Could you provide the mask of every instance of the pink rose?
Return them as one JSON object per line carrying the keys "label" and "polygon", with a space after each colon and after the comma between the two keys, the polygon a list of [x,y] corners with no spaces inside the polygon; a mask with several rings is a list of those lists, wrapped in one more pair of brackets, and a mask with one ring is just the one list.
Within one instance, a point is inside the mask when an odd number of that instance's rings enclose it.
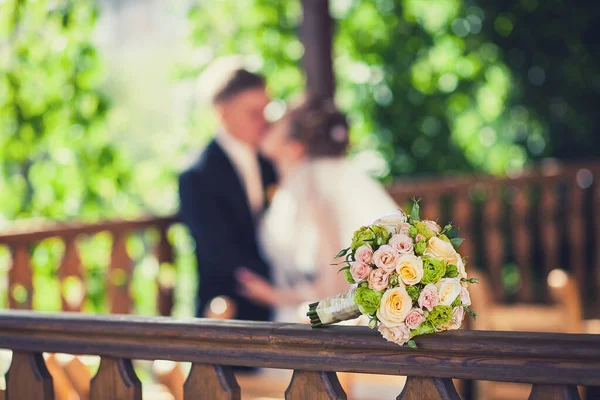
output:
{"label": "pink rose", "polygon": [[438,291],[435,285],[431,284],[427,284],[423,289],[419,297],[418,302],[420,308],[425,308],[431,311],[434,307],[438,305]]}
{"label": "pink rose", "polygon": [[387,340],[396,344],[401,345],[405,344],[406,342],[410,340],[410,329],[404,324],[399,325],[401,326],[389,327],[386,326],[382,323],[380,323],[378,329],[382,336]]}
{"label": "pink rose", "polygon": [[430,230],[438,234],[440,233],[442,229],[441,228],[435,221],[428,220],[424,220],[423,222],[429,230]]}
{"label": "pink rose", "polygon": [[408,235],[408,232],[411,226],[410,223],[406,222],[400,225],[399,234],[403,234]]}
{"label": "pink rose", "polygon": [[395,270],[397,257],[397,253],[391,246],[387,245],[383,245],[374,253],[373,260],[376,266],[386,271],[387,272],[391,272]]}
{"label": "pink rose", "polygon": [[380,268],[372,270],[369,276],[368,281],[368,287],[373,290],[380,291],[384,290],[388,287],[389,279],[389,273],[384,270]]}
{"label": "pink rose", "polygon": [[408,235],[404,234],[395,234],[390,240],[389,245],[396,250],[400,254],[404,254],[413,252],[413,245],[414,247],[413,241]]}
{"label": "pink rose", "polygon": [[425,241],[426,240],[425,236],[421,234],[417,234],[415,238],[415,242]]}
{"label": "pink rose", "polygon": [[355,282],[359,283],[367,280],[372,270],[372,267],[360,261],[357,261],[352,264],[350,268],[350,272]]}
{"label": "pink rose", "polygon": [[467,289],[468,288],[462,287],[461,290],[460,294],[461,302],[463,306],[470,306],[471,304],[470,294]]}
{"label": "pink rose", "polygon": [[366,264],[371,264],[373,260],[373,252],[372,248],[368,245],[362,245],[356,250],[355,257],[356,260]]}
{"label": "pink rose", "polygon": [[425,320],[424,313],[422,309],[418,308],[413,308],[407,316],[405,322],[406,326],[411,329],[415,329],[419,327]]}

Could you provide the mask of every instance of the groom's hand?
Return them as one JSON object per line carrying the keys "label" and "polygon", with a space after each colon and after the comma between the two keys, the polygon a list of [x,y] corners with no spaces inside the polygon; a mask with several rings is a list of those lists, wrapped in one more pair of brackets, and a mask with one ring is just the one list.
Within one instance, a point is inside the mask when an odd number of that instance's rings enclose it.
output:
{"label": "groom's hand", "polygon": [[264,305],[273,306],[277,303],[277,290],[266,279],[250,270],[246,268],[238,268],[235,272],[235,276],[238,282],[238,293],[256,303]]}

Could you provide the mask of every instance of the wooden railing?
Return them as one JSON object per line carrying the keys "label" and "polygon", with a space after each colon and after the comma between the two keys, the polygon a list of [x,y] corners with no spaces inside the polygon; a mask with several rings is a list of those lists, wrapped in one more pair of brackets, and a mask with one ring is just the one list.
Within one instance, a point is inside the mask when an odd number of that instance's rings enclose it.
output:
{"label": "wooden railing", "polygon": [[7,399],[53,399],[52,379],[46,368],[42,352],[97,355],[102,357],[99,370],[91,382],[91,399],[138,400],[142,398],[141,384],[132,367],[131,359],[153,360],[157,359],[192,362],[193,366],[184,386],[184,399],[240,399],[240,390],[230,366],[243,366],[294,369],[294,375],[285,395],[287,399],[345,399],[346,395],[338,382],[335,371],[408,376],[405,388],[398,388],[399,399],[460,399],[453,385],[452,378],[461,379],[532,383],[530,400],[579,399],[577,386],[600,386],[600,335],[589,335],[468,331],[455,331],[419,338],[417,350],[386,342],[376,331],[363,327],[340,326],[313,330],[307,325],[190,319],[182,320],[161,317],[109,316],[94,316],[76,313],[45,314],[27,311],[1,311],[0,316],[0,347],[14,351],[12,364],[7,375]]}
{"label": "wooden railing", "polygon": [[[12,256],[12,264],[8,272],[8,306],[13,309],[31,309],[33,294],[33,274],[31,262],[31,251],[33,246],[48,238],[59,238],[64,244],[64,251],[57,273],[60,287],[70,280],[78,282],[81,287],[80,292],[85,294],[85,273],[79,253],[77,242],[82,236],[88,236],[104,232],[109,233],[112,239],[112,246],[108,270],[106,278],[108,309],[111,313],[129,313],[132,309],[132,301],[129,290],[132,276],[132,261],[128,253],[126,245],[129,235],[155,228],[160,236],[154,249],[159,267],[173,262],[173,249],[168,240],[167,231],[176,219],[172,217],[148,217],[134,220],[118,220],[87,224],[75,223],[53,224],[19,225],[0,233],[0,245],[9,246]],[[157,305],[160,315],[170,315],[173,302],[172,297],[173,285],[159,281]],[[65,291],[61,290],[62,311],[81,311],[84,296],[67,297]]]}
{"label": "wooden railing", "polygon": [[600,230],[600,162],[565,165],[550,164],[519,176],[499,178],[484,176],[451,177],[397,182],[390,191],[399,204],[407,205],[413,197],[421,198],[422,213],[427,218],[453,222],[460,227],[460,236],[466,239],[461,248],[461,253],[469,258],[469,264],[488,273],[496,301],[546,302],[550,299],[545,283],[549,272],[557,268],[563,269],[574,276],[584,299],[585,312],[588,317],[600,317]]}
{"label": "wooden railing", "polygon": [[[582,294],[586,317],[600,318],[600,203],[600,161],[577,165],[551,165],[511,178],[498,178],[487,176],[471,176],[399,181],[389,190],[401,206],[408,206],[412,197],[420,197],[424,217],[444,221],[452,221],[461,228],[460,235],[467,239],[461,247],[461,253],[469,257],[469,264],[489,273],[489,281],[497,301],[548,302],[550,298],[545,284],[548,273],[556,268],[565,269],[574,277]],[[0,232],[0,245],[7,245],[12,249],[13,265],[9,272],[9,307],[19,309],[30,309],[33,292],[30,249],[45,238],[58,237],[65,243],[65,251],[58,273],[61,283],[71,276],[83,282],[83,270],[76,243],[78,237],[106,231],[113,237],[112,252],[107,280],[109,311],[119,313],[130,312],[132,303],[128,288],[131,278],[132,262],[125,248],[128,235],[149,229],[158,229],[160,236],[155,252],[160,265],[173,262],[173,249],[167,238],[167,228],[177,220],[173,217],[159,218],[150,217],[131,221],[107,221],[95,224],[70,224],[13,228]],[[172,304],[172,288],[162,282],[159,286],[158,306],[160,315],[169,315]],[[78,311],[81,307],[81,301],[63,298],[63,311]]]}

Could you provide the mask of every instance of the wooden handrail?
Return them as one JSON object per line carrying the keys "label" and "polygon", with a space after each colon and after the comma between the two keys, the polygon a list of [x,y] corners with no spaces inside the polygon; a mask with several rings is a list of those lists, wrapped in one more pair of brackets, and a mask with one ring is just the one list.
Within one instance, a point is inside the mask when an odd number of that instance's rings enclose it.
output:
{"label": "wooden handrail", "polygon": [[0,347],[20,352],[55,352],[75,354],[89,354],[118,359],[163,359],[208,364],[249,366],[321,371],[337,371],[425,377],[472,379],[559,385],[600,385],[600,335],[467,331],[454,331],[420,338],[416,350],[386,342],[376,331],[363,327],[337,326],[314,330],[307,325],[293,325],[240,321],[222,321],[206,319],[181,319],[116,315],[96,316],[73,313],[48,314],[26,311],[0,311]]}
{"label": "wooden handrail", "polygon": [[167,216],[163,217],[151,216],[146,216],[134,219],[122,219],[108,220],[92,223],[71,222],[55,223],[40,223],[26,222],[18,223],[4,230],[0,230],[0,244],[14,245],[23,244],[28,244],[53,237],[71,238],[83,234],[93,234],[106,231],[114,233],[125,232],[152,227],[166,227],[178,221],[177,216]]}

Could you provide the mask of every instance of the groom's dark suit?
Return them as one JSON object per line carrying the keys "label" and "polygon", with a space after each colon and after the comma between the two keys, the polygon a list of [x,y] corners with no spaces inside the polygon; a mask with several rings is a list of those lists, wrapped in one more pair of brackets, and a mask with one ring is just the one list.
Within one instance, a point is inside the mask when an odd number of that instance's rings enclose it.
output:
{"label": "groom's dark suit", "polygon": [[[233,164],[217,141],[212,141],[204,151],[197,162],[180,175],[179,186],[181,216],[184,223],[189,227],[196,242],[196,252],[200,282],[198,292],[196,314],[201,317],[204,309],[215,296],[226,296],[235,301],[237,308],[236,319],[269,321],[271,315],[270,308],[257,305],[238,295],[236,289],[235,268],[245,267],[269,279],[270,273],[269,267],[261,256],[258,248],[255,222],[242,181]],[[264,194],[268,187],[276,183],[277,178],[276,173],[271,163],[263,157],[258,156]]]}

